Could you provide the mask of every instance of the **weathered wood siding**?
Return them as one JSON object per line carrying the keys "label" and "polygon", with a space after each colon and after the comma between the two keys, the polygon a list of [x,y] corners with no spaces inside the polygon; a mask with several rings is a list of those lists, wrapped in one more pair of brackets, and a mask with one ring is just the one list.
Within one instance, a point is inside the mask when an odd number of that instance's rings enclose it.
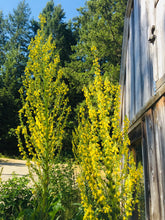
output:
{"label": "weathered wood siding", "polygon": [[161,220],[165,219],[165,96],[163,96],[153,107],[146,112],[143,118],[142,129],[143,153],[145,183],[146,213],[146,220]]}
{"label": "weathered wood siding", "polygon": [[161,79],[165,73],[165,1],[163,0],[159,0],[156,5],[155,8],[155,18],[156,16],[155,23],[156,29],[155,33],[157,37],[156,41],[157,43],[157,67],[158,65],[157,74],[157,80]]}
{"label": "weathered wood siding", "polygon": [[130,120],[129,135],[133,147],[137,140],[141,140],[141,144],[143,156],[145,195],[145,213],[146,220],[165,220],[165,0],[128,0],[125,22],[123,42],[121,66],[120,78],[121,92],[121,125],[126,114]]}
{"label": "weathered wood siding", "polygon": [[121,86],[123,95],[121,96],[122,102],[121,111],[122,117],[123,119],[126,114],[130,120],[130,121],[134,120],[137,114],[149,101],[152,96],[154,96],[157,91],[162,85],[165,81],[165,0],[129,0],[127,12],[125,20],[125,31],[123,43],[124,44],[123,49],[121,70],[120,81]]}
{"label": "weathered wood siding", "polygon": [[[148,201],[145,201],[150,204],[148,204],[149,210],[147,211],[148,217],[148,219],[152,220],[151,219],[151,215],[153,220],[155,219],[160,220],[160,212],[157,210],[160,210],[159,194],[158,183],[157,169],[156,150],[155,146],[154,129],[153,114],[152,110],[149,110],[145,115],[145,122],[143,128],[143,148],[146,148],[147,152],[147,158],[148,171],[145,175],[149,181],[148,184],[146,191],[147,191],[148,195],[147,194]],[[144,162],[146,159],[146,158],[143,158]]]}

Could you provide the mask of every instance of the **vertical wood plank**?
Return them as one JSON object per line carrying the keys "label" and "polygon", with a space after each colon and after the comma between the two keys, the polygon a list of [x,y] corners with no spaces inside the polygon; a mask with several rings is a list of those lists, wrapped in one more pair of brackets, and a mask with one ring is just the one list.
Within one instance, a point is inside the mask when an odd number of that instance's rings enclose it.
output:
{"label": "vertical wood plank", "polygon": [[123,86],[123,93],[121,105],[122,105],[121,110],[121,127],[122,129],[124,125],[123,124],[125,116],[125,83]]}
{"label": "vertical wood plank", "polygon": [[163,0],[159,0],[156,6],[156,31],[157,39],[156,37],[157,49],[157,59],[158,67],[158,79],[160,79],[164,74],[165,76],[165,1]]}
{"label": "vertical wood plank", "polygon": [[120,76],[120,80],[119,80],[121,87],[124,85],[125,73],[126,63],[127,49],[128,41],[129,25],[129,17],[125,17],[124,22],[124,30],[123,37],[122,50],[121,63]]}
{"label": "vertical wood plank", "polygon": [[125,90],[126,92],[125,86],[126,88],[125,82],[125,80],[123,85],[122,89],[123,87],[122,96],[121,105],[120,112],[120,116],[121,118],[120,125],[122,129],[124,125],[124,120],[126,112],[126,94]]}
{"label": "vertical wood plank", "polygon": [[152,220],[163,220],[161,219],[160,210],[159,191],[158,184],[157,165],[156,151],[155,146],[154,125],[153,116],[153,114],[151,108],[146,114],[145,117],[145,125],[146,133],[147,147],[148,161],[149,173],[150,189],[150,193],[151,197],[149,219]]}
{"label": "vertical wood plank", "polygon": [[[149,49],[149,54],[150,54],[149,58],[149,62],[150,74],[152,78],[153,83],[152,84],[152,95],[154,95],[154,81],[156,82],[158,79],[157,62],[157,57],[156,40],[154,43],[150,43],[148,40]],[[147,0],[147,7],[148,23],[148,39],[152,36],[152,31],[151,33],[152,26],[155,26],[156,30],[157,29],[155,21],[155,10],[154,3],[155,5],[155,0]],[[156,34],[155,31],[154,34]]]}
{"label": "vertical wood plank", "polygon": [[131,73],[130,70],[130,38],[128,41],[127,53],[126,66],[126,114],[129,120],[130,120],[130,98],[131,94],[130,87],[130,77]]}
{"label": "vertical wood plank", "polygon": [[123,108],[124,106],[123,111],[123,123],[125,118],[126,112],[126,80],[125,78],[124,85],[124,91],[122,92],[124,92],[123,96],[124,94],[123,99],[123,105],[124,103]]}
{"label": "vertical wood plank", "polygon": [[142,126],[142,152],[143,164],[144,180],[145,197],[145,218],[146,220],[150,220],[150,215],[151,199],[150,190],[149,173],[149,169],[148,158],[147,141],[147,136],[146,132],[145,121],[142,121],[141,128]]}
{"label": "vertical wood plank", "polygon": [[142,105],[142,98],[141,100],[142,95],[141,78],[140,60],[140,9],[139,0],[134,0],[134,24],[135,28],[134,35],[135,33],[134,40],[134,45],[135,63],[135,95],[136,105],[136,109],[135,113],[137,113],[140,109]]}
{"label": "vertical wood plank", "polygon": [[141,56],[141,66],[142,84],[142,100],[143,106],[147,103],[149,99],[152,94],[151,90],[152,86],[152,80],[151,75],[149,69],[149,54],[148,35],[148,19],[146,15],[147,15],[147,0],[140,0],[140,25],[141,31],[140,40],[141,50],[140,48]]}
{"label": "vertical wood plank", "polygon": [[124,31],[123,36],[122,53],[121,61],[120,78],[119,82],[121,89],[120,96],[121,104],[122,102],[120,110],[121,125],[122,123],[122,122],[124,115],[125,102],[124,97],[125,89],[124,85],[125,86],[124,82],[125,83],[126,66],[126,61],[128,40],[129,24],[129,19],[126,15],[124,22]]}
{"label": "vertical wood plank", "polygon": [[165,97],[163,96],[158,102],[155,107],[154,112],[154,116],[155,134],[156,147],[157,151],[156,152],[158,164],[158,179],[160,195],[161,216],[161,219],[165,219]]}
{"label": "vertical wood plank", "polygon": [[134,13],[131,13],[130,18],[130,38],[129,36],[130,46],[129,58],[130,66],[130,75],[131,73],[130,80],[130,120],[132,120],[135,115],[135,73],[134,56]]}

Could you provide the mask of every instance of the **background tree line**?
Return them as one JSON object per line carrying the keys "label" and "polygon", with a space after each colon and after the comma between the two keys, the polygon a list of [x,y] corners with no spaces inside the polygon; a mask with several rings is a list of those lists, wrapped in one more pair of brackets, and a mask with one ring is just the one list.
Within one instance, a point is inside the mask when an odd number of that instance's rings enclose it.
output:
{"label": "background tree line", "polygon": [[[91,51],[91,46],[96,46],[102,75],[108,76],[110,80],[114,83],[118,81],[120,65],[124,17],[127,0],[90,0],[86,1],[85,6],[78,9],[80,15],[67,23],[64,19],[66,14],[60,5],[55,6],[53,0],[49,0],[41,14],[47,19],[44,27],[45,39],[52,33],[52,37],[56,44],[56,51],[60,56],[60,61],[59,68],[63,68],[64,74],[64,79],[69,88],[69,103],[72,109],[67,125],[63,153],[71,154],[71,141],[72,131],[77,122],[77,111],[84,102],[84,96],[82,90],[83,87],[88,85],[94,78],[92,66],[92,61],[93,57]],[[18,154],[17,145],[17,139],[15,134],[15,130],[19,123],[18,115],[18,111],[21,107],[21,99],[18,91],[22,84],[22,79],[29,55],[28,48],[31,40],[36,34],[38,29],[40,29],[40,25],[37,20],[31,18],[31,11],[27,2],[23,0],[18,5],[16,9],[5,17],[2,11],[0,11],[0,152],[9,154]]]}

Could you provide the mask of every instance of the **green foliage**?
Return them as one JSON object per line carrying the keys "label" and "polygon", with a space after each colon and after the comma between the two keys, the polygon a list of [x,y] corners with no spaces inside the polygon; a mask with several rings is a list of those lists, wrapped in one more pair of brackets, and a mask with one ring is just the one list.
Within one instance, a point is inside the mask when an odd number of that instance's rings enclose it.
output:
{"label": "green foliage", "polygon": [[80,15],[73,20],[73,26],[74,32],[77,37],[77,44],[74,46],[72,46],[73,54],[70,56],[71,62],[65,65],[64,72],[65,78],[67,83],[69,87],[69,91],[68,93],[69,97],[70,105],[72,109],[72,114],[70,118],[70,131],[73,131],[74,126],[77,126],[77,114],[79,110],[81,105],[84,105],[84,100],[85,98],[82,90],[84,86],[88,86],[88,84],[94,80],[92,65],[93,56],[91,52],[91,47],[96,45],[97,49],[97,54],[99,61],[101,73],[104,77],[108,77],[111,82],[115,82],[119,80],[119,76],[121,55],[124,18],[127,0],[121,0],[117,1],[113,0],[87,0],[85,6],[78,9]]}
{"label": "green foliage", "polygon": [[72,48],[75,52],[71,57],[71,63],[67,66],[66,71],[66,75],[71,82],[71,83],[75,81],[75,89],[77,86],[77,93],[79,89],[80,94],[84,85],[88,85],[89,81],[93,80],[92,63],[92,54],[90,48],[95,45],[97,48],[98,55],[101,71],[102,74],[107,76],[111,81],[118,81],[119,77],[122,43],[123,30],[124,22],[124,18],[127,0],[120,0],[116,2],[115,0],[90,0],[86,2],[86,6],[78,10],[80,15],[74,23],[75,28],[78,32],[79,39],[77,45]]}
{"label": "green foliage", "polygon": [[[145,199],[144,194],[145,196],[144,185],[144,175],[139,182],[139,183],[137,187],[136,196],[139,202],[138,203],[135,208],[136,211],[139,219],[141,220],[145,220]],[[140,164],[140,162],[138,166],[142,165]]]}
{"label": "green foliage", "polygon": [[59,219],[66,220],[73,219],[73,217],[77,214],[78,210],[79,207],[76,205],[74,205],[81,201],[80,200],[79,190],[76,181],[76,173],[75,168],[72,161],[69,161],[61,165],[60,163],[54,165],[53,169],[52,169],[50,181],[51,183],[51,187],[50,185],[52,195],[55,195],[59,197],[64,208],[64,212],[61,213],[61,218]]}
{"label": "green foliage", "polygon": [[9,41],[7,43],[6,47],[9,52],[11,45],[16,49],[20,48],[22,56],[22,62],[23,60],[23,59],[27,59],[28,51],[28,47],[32,37],[34,36],[31,28],[30,17],[31,11],[28,4],[25,0],[21,0],[16,9],[13,9],[13,13],[9,13],[9,15],[7,19],[7,28],[9,37]]}
{"label": "green foliage", "polygon": [[[20,104],[19,100],[18,99],[13,97],[13,94],[8,91],[4,86],[1,90],[0,88],[0,118],[1,122],[0,133],[0,142],[1,152],[5,153],[6,154],[15,154],[15,156],[18,152],[17,147],[17,141],[15,133],[15,128],[17,127],[18,121],[18,111]],[[9,89],[12,87],[8,88]]]}
{"label": "green foliage", "polygon": [[74,35],[71,26],[64,22],[65,14],[62,8],[61,9],[61,5],[55,6],[53,0],[50,0],[47,4],[45,8],[43,9],[42,14],[45,18],[46,19],[46,23],[44,24],[44,28],[45,36],[47,37],[51,34],[54,41],[55,41],[56,45],[56,54],[59,54],[60,56],[60,62],[61,66],[64,66],[65,62],[69,62],[70,60],[69,56],[72,54],[71,46],[76,44],[75,36]]}
{"label": "green foliage", "polygon": [[4,47],[7,41],[6,26],[6,22],[4,18],[3,12],[1,10],[0,13],[0,40],[1,38],[0,43],[0,66],[4,63],[5,55],[5,49]]}
{"label": "green foliage", "polygon": [[84,219],[127,219],[131,216],[135,206],[138,203],[137,194],[139,183],[142,177],[142,165],[137,168],[134,160],[133,155],[129,150],[129,145],[128,130],[129,124],[127,120],[125,120],[125,127],[121,131],[119,120],[120,122],[120,114],[119,109],[120,103],[119,98],[120,90],[118,85],[113,85],[107,78],[105,79],[101,76],[101,72],[97,57],[95,56],[96,50],[94,46],[92,50],[94,54],[93,68],[95,77],[94,82],[87,87],[84,88],[85,104],[80,110],[79,115],[79,123],[73,134],[74,139],[73,140],[75,154],[79,165],[80,165],[80,174],[78,178],[78,183],[81,193],[82,204],[84,208]]}
{"label": "green foliage", "polygon": [[[30,179],[27,177],[18,177],[14,174],[13,177],[7,181],[1,182],[0,183],[0,219],[9,220],[9,219],[14,220],[16,219],[21,220],[27,220],[31,219],[34,220],[39,219],[43,219],[43,216],[41,211],[39,208],[38,203],[43,199],[39,196],[41,195],[34,196],[33,193],[33,188],[30,188]],[[50,220],[59,219],[60,215],[60,212],[64,211],[60,199],[59,200],[57,196],[56,199],[49,198],[51,203],[50,208],[48,211],[49,218],[46,218]]]}
{"label": "green foliage", "polygon": [[[35,196],[36,198],[34,199],[33,204],[34,206],[32,210],[28,210],[26,209],[22,211],[19,215],[24,219],[27,220],[31,219],[34,220],[38,219],[55,220],[60,219],[61,214],[60,213],[64,211],[63,207],[59,198],[57,197],[52,199],[50,196],[47,200],[49,203],[49,208],[47,210],[46,216],[43,211],[42,209],[41,211],[41,205],[40,207],[39,202],[41,202],[42,198],[40,195]],[[26,215],[27,211],[29,212],[28,216]]]}
{"label": "green foliage", "polygon": [[6,181],[2,182],[0,182],[0,219],[17,219],[17,218],[22,210],[30,210],[33,208],[32,197],[32,192],[30,188],[28,186],[29,182],[29,178],[25,177],[21,177],[21,178],[14,176],[12,178]]}
{"label": "green foliage", "polygon": [[[2,177],[3,168],[3,166],[0,170],[0,184],[2,180],[1,175]],[[1,156],[1,155],[0,154],[0,156]]]}
{"label": "green foliage", "polygon": [[[78,187],[75,178],[75,168],[72,161],[69,161],[64,164],[55,164],[52,168],[50,172],[50,180],[49,191],[50,193],[47,199],[49,204],[47,220],[53,220],[57,219],[62,220],[79,220],[83,219],[83,209],[80,203],[80,197]],[[6,220],[9,219],[27,220],[31,219],[32,220],[44,219],[40,204],[43,198],[40,189],[35,187],[31,182],[29,177],[18,177],[15,175],[10,179],[3,182],[0,181],[0,219]],[[39,182],[38,186],[42,187]],[[0,176],[1,176],[2,171],[1,169]]]}
{"label": "green foliage", "polygon": [[[0,120],[2,123],[0,133],[0,148],[3,153],[14,154],[18,155],[17,145],[17,141],[14,130],[18,125],[18,111],[21,107],[21,100],[18,91],[22,84],[22,77],[24,74],[25,67],[27,63],[29,51],[28,52],[28,47],[31,40],[37,33],[37,31],[40,27],[40,24],[36,21],[34,19],[30,20],[31,11],[28,4],[26,0],[21,0],[16,9],[13,9],[12,13],[5,17],[4,16],[2,11],[0,11],[0,81]],[[65,13],[64,12],[60,5],[54,6],[53,1],[49,1],[47,5],[42,12],[46,18],[47,21],[44,25],[45,39],[51,34],[57,46],[55,52],[53,53],[57,55],[59,52],[61,60],[60,64],[64,65],[65,61],[69,62],[70,58],[69,57],[72,52],[70,46],[76,43],[74,35],[72,29],[72,25],[64,22]],[[65,143],[72,138],[67,136]]]}
{"label": "green foliage", "polygon": [[17,139],[14,131],[18,125],[18,111],[21,107],[20,95],[18,91],[22,85],[22,81],[21,76],[24,75],[24,70],[26,65],[28,54],[28,46],[30,42],[30,39],[33,35],[33,31],[31,30],[30,17],[30,10],[28,4],[25,3],[25,1],[21,1],[18,6],[17,9],[13,10],[13,13],[8,15],[6,19],[3,18],[3,14],[4,13],[0,12],[0,24],[1,28],[0,35],[1,39],[0,46],[0,119],[1,123],[0,134],[0,144],[1,152],[11,154],[18,154],[17,145]]}

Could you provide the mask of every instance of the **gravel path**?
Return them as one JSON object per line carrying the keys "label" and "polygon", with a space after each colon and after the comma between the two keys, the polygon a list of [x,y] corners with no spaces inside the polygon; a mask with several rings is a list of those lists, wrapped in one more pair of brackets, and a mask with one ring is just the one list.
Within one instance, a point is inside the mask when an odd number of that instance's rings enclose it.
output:
{"label": "gravel path", "polygon": [[0,171],[3,166],[2,176],[1,177],[3,181],[8,179],[11,178],[13,173],[14,173],[21,177],[22,176],[24,176],[28,174],[28,169],[26,165],[26,161],[13,159],[0,158]]}

